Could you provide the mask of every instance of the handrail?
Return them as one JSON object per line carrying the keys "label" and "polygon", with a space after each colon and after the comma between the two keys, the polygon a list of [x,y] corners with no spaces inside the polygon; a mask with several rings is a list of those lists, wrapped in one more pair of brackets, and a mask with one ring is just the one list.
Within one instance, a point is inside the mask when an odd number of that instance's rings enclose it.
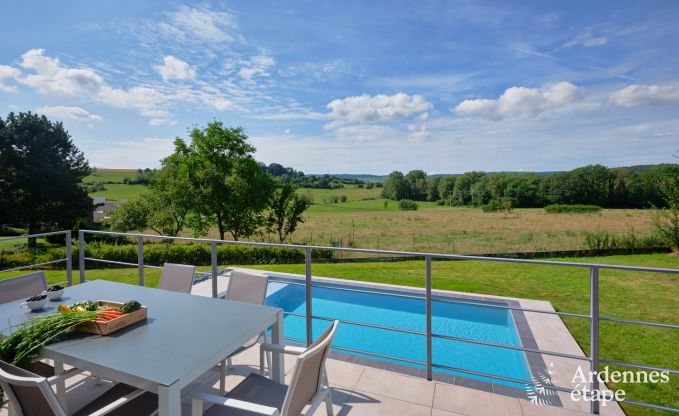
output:
{"label": "handrail", "polygon": [[183,241],[192,241],[206,243],[258,246],[273,247],[303,250],[304,249],[370,253],[375,254],[388,254],[417,257],[424,257],[429,256],[434,259],[471,260],[528,264],[585,268],[596,267],[603,269],[617,270],[679,274],[679,269],[653,268],[644,267],[576,262],[568,262],[526,259],[517,259],[497,257],[491,257],[423,252],[371,249],[310,245],[303,245],[227,240],[165,236],[152,234],[126,233],[105,231],[81,230],[87,233],[92,234],[113,235]]}
{"label": "handrail", "polygon": [[[139,284],[143,285],[144,278],[143,269],[148,266],[143,263],[143,247],[144,239],[159,239],[207,243],[211,245],[211,254],[213,297],[217,297],[217,245],[222,244],[284,248],[304,251],[306,269],[304,283],[295,283],[306,286],[306,315],[286,313],[306,318],[306,340],[295,340],[296,342],[307,343],[311,342],[312,319],[330,319],[313,315],[311,290],[319,285],[315,284],[312,275],[312,250],[323,250],[339,252],[367,253],[398,256],[408,256],[425,260],[425,267],[422,272],[425,277],[425,296],[403,296],[424,299],[427,303],[426,313],[427,327],[425,332],[411,331],[416,335],[425,335],[427,344],[427,361],[423,362],[343,347],[333,347],[334,349],[386,358],[425,366],[427,370],[427,378],[432,380],[432,368],[443,369],[530,385],[534,383],[474,371],[450,367],[433,362],[431,351],[431,339],[437,338],[463,342],[468,342],[496,347],[590,361],[592,370],[599,370],[599,363],[604,363],[646,369],[660,369],[676,374],[678,370],[668,369],[601,359],[599,352],[599,321],[610,321],[628,324],[645,325],[670,329],[679,329],[679,325],[599,316],[599,270],[611,270],[679,274],[679,269],[655,268],[634,266],[527,259],[518,259],[423,252],[301,245],[209,239],[205,238],[177,237],[149,234],[86,230],[79,230],[80,281],[85,282],[85,261],[101,261],[115,264],[136,265],[131,263],[111,261],[84,256],[85,234],[116,235],[136,238],[138,245],[138,256]],[[431,322],[431,300],[474,305],[480,303],[448,299],[432,294],[431,259],[436,260],[466,260],[584,268],[590,271],[590,314],[581,314],[512,307],[505,305],[482,304],[481,306],[590,319],[590,356],[583,357],[557,352],[491,343],[432,333]],[[629,404],[679,412],[679,409],[631,400],[624,400]],[[360,325],[401,332],[412,332],[407,330],[349,321],[343,321],[348,324]],[[592,401],[591,413],[599,413],[599,401]],[[541,386],[562,391],[571,391],[565,388]],[[589,387],[595,391],[598,383],[594,381]],[[388,292],[380,292],[381,295],[394,296]],[[27,238],[23,236],[4,239]]]}
{"label": "handrail", "polygon": [[34,267],[60,263],[66,263],[66,279],[65,283],[70,287],[72,284],[72,230],[64,230],[58,231],[30,234],[17,236],[0,237],[0,241],[8,241],[22,239],[26,239],[65,234],[65,248],[66,258],[15,267],[8,269],[0,270],[0,273],[20,270],[25,269],[29,269]]}

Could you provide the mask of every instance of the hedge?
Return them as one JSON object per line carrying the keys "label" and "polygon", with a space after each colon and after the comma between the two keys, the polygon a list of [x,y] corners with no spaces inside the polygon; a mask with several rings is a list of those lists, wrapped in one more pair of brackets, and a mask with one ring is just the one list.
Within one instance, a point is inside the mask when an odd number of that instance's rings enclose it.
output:
{"label": "hedge", "polygon": [[[262,246],[227,245],[223,244],[217,246],[218,263],[222,265],[235,264],[256,264],[299,263],[304,262],[304,250]],[[211,264],[211,247],[207,244],[189,244],[147,243],[144,246],[144,263],[148,265],[161,265],[166,262],[171,262],[203,266]],[[27,250],[16,253],[5,251],[0,251],[0,269],[5,269],[61,259],[65,258],[65,252],[63,248],[52,248],[45,250]],[[137,244],[124,244],[120,245],[100,243],[87,244],[85,251],[86,257],[132,263],[137,264]],[[312,250],[313,259],[333,259],[333,251],[328,250]],[[105,263],[97,262],[89,262],[87,267],[112,267]],[[74,267],[79,255],[77,246],[73,246]],[[64,267],[63,262],[59,266]]]}
{"label": "hedge", "polygon": [[602,207],[595,205],[569,204],[552,204],[544,207],[544,210],[548,213],[590,213],[597,212],[601,211]]}

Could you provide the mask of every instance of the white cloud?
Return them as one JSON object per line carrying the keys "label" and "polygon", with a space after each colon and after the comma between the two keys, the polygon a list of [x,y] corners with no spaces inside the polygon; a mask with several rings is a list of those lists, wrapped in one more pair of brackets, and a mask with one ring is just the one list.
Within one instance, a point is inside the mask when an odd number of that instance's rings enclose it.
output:
{"label": "white cloud", "polygon": [[398,131],[392,127],[383,125],[351,125],[349,126],[341,126],[334,129],[333,132],[335,137],[342,140],[364,142],[383,141],[390,138],[398,137]]}
{"label": "white cloud", "polygon": [[432,106],[422,95],[409,95],[401,92],[390,96],[380,94],[380,95],[371,96],[366,94],[333,100],[326,107],[331,110],[331,116],[339,121],[352,122],[387,121],[401,120],[412,115],[430,110]]}
{"label": "white cloud", "polygon": [[52,117],[63,119],[69,119],[81,121],[102,121],[103,119],[101,116],[90,113],[86,110],[80,107],[70,106],[45,106],[37,109],[36,111]]}
{"label": "white cloud", "polygon": [[33,49],[23,54],[20,63],[21,67],[34,73],[16,79],[21,83],[30,86],[42,93],[53,93],[61,95],[91,94],[97,92],[103,84],[103,80],[94,70],[87,68],[69,68],[60,63],[59,58],[51,58],[43,55],[44,49]]}
{"label": "white cloud", "polygon": [[169,14],[170,20],[170,24],[166,23],[162,23],[160,27],[169,34],[179,35],[191,39],[210,42],[229,42],[235,40],[236,36],[231,33],[237,26],[235,17],[227,12],[220,12],[204,8],[198,8],[185,6],[181,6],[178,10]]}
{"label": "white cloud", "polygon": [[164,94],[151,87],[133,87],[127,90],[123,89],[113,88],[109,86],[103,86],[98,94],[99,99],[110,105],[121,108],[132,108],[138,110],[140,114],[149,117],[158,117],[168,114],[162,107],[168,99]]}
{"label": "white cloud", "polygon": [[238,73],[240,77],[246,81],[252,81],[252,78],[256,76],[262,76],[266,77],[270,76],[269,69],[275,65],[275,59],[267,55],[257,55],[252,57],[244,62],[243,61],[243,66]]}
{"label": "white cloud", "polygon": [[159,167],[161,159],[172,153],[174,149],[173,140],[158,138],[144,138],[140,140],[110,140],[103,146],[98,146],[92,149],[85,149],[91,164],[96,167],[109,168],[130,168]]}
{"label": "white cloud", "polygon": [[165,82],[173,79],[184,80],[195,79],[196,75],[196,71],[186,62],[171,55],[168,55],[163,58],[163,64],[156,67]]}
{"label": "white cloud", "polygon": [[167,125],[171,126],[177,124],[177,121],[172,119],[166,118],[154,118],[149,121],[149,125],[152,126],[160,126]]}
{"label": "white cloud", "polygon": [[594,35],[592,28],[585,28],[579,32],[564,44],[561,49],[568,48],[576,46],[591,47],[600,46],[604,45],[608,43],[608,38],[601,36]]}
{"label": "white cloud", "polygon": [[565,106],[579,100],[581,95],[579,88],[568,82],[561,82],[537,88],[513,87],[506,89],[502,95],[496,99],[480,99],[464,100],[452,110],[456,113],[463,116],[480,117],[491,119],[499,119],[503,117],[515,115],[534,116],[550,110]]}
{"label": "white cloud", "polygon": [[643,105],[664,104],[679,104],[679,84],[668,85],[631,85],[613,93],[611,96],[611,102],[618,106],[627,107]]}
{"label": "white cloud", "polygon": [[14,78],[14,79],[20,75],[20,71],[13,67],[5,65],[0,65],[0,92],[13,92],[17,90],[15,86],[8,85],[3,82],[4,79],[10,78]]}
{"label": "white cloud", "polygon": [[222,111],[226,110],[232,107],[233,103],[230,100],[222,98],[217,98],[211,101],[211,105],[216,109]]}

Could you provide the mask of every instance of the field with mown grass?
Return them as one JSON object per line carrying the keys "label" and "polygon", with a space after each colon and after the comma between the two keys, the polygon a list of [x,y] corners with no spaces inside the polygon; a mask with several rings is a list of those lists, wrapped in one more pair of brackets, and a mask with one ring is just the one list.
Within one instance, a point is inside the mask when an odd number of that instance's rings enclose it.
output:
{"label": "field with mown grass", "polygon": [[[432,284],[435,289],[449,290],[550,301],[557,311],[587,314],[589,309],[589,289],[588,270],[578,268],[512,264],[475,261],[432,261]],[[679,320],[679,275],[600,270],[600,307],[602,316],[678,324]],[[606,322],[601,322],[601,357],[606,359],[679,369],[679,331],[675,330]],[[393,262],[345,263],[313,263],[313,275],[319,276],[420,287],[424,287],[424,262],[420,260]],[[679,408],[679,377],[673,375],[669,384],[620,384],[614,387],[625,389],[628,399],[646,401]],[[629,265],[679,269],[679,257],[662,254],[652,254],[553,260]],[[92,269],[87,271],[87,278],[113,280],[133,284],[137,283],[137,270],[133,268],[119,269]],[[589,321],[581,319],[564,317],[564,322],[584,351],[589,351]],[[265,270],[303,274],[305,265],[301,264],[287,265],[259,265],[241,266]],[[663,413],[633,406],[624,406],[629,415],[658,415]],[[156,287],[159,276],[159,270],[146,269],[146,286]],[[47,271],[49,282],[63,281],[65,277],[65,271]],[[19,273],[0,273],[0,279]],[[628,370],[611,366],[611,370]],[[199,267],[203,271],[209,271],[209,267]],[[74,282],[79,279],[75,271]]]}

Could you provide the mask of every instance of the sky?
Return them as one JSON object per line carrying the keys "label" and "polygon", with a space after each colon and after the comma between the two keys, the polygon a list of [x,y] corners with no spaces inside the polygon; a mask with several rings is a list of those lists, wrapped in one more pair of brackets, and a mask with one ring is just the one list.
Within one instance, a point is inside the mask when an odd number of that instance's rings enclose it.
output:
{"label": "sky", "polygon": [[244,128],[257,149],[256,158],[265,163],[276,162],[309,173],[384,173],[422,169],[429,173],[457,173],[473,170],[498,171],[549,171],[570,169],[592,163],[614,166],[676,162],[679,141],[679,2],[667,1],[376,1],[249,1],[199,2],[66,0],[62,1],[4,1],[0,40],[0,117],[12,112],[33,111],[61,121],[93,166],[113,168],[159,167],[161,159],[172,152],[175,137],[187,138],[188,130],[215,120]]}

